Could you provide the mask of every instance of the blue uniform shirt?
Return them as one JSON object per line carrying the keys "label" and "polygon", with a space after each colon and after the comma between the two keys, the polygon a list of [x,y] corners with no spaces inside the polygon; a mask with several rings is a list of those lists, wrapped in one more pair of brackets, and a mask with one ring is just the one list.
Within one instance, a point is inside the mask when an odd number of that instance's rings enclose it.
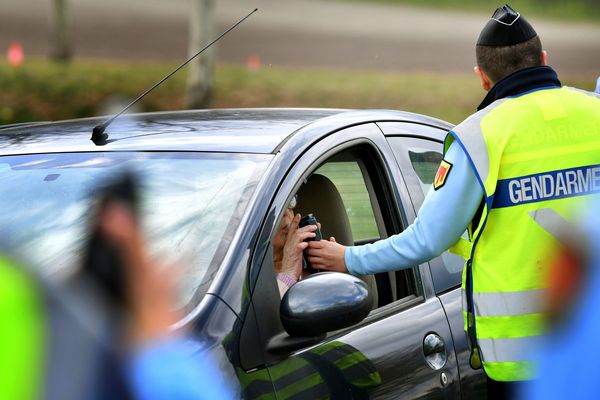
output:
{"label": "blue uniform shirt", "polygon": [[184,337],[172,337],[152,342],[135,352],[129,364],[128,373],[129,382],[135,399],[143,400],[165,400],[169,399],[188,400],[226,400],[239,398],[227,380],[226,374],[220,369],[208,353],[196,354],[199,350],[192,340],[188,340]]}
{"label": "blue uniform shirt", "polygon": [[401,233],[371,244],[346,248],[345,261],[348,271],[355,275],[363,275],[412,267],[436,257],[455,243],[466,230],[477,210],[483,197],[483,191],[468,160],[467,156],[457,143],[453,143],[443,158],[452,165],[444,185],[437,190],[430,189],[413,224]]}

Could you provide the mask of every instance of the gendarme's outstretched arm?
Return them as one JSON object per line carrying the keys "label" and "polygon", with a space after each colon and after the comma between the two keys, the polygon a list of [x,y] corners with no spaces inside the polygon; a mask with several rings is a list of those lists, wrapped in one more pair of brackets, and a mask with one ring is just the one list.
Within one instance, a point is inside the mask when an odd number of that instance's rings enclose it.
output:
{"label": "gendarme's outstretched arm", "polygon": [[444,186],[436,190],[431,189],[427,195],[414,223],[401,233],[368,245],[348,247],[329,242],[311,242],[309,246],[310,261],[321,269],[339,271],[343,272],[347,271],[355,275],[363,275],[412,267],[437,256],[454,244],[462,235],[473,218],[482,200],[483,192],[463,150],[456,143],[449,147],[444,159],[452,165]]}

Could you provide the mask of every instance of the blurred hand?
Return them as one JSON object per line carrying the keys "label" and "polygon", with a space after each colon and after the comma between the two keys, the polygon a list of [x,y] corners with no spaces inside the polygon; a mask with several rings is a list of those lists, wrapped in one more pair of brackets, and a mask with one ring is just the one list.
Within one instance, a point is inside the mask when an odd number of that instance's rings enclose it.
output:
{"label": "blurred hand", "polygon": [[340,272],[348,272],[345,264],[345,260],[344,256],[346,247],[337,243],[333,237],[328,241],[324,240],[318,241],[313,241],[308,243],[308,248],[307,252],[309,261],[314,268],[322,270]]}
{"label": "blurred hand", "polygon": [[161,271],[149,258],[147,247],[139,226],[134,217],[132,210],[126,205],[115,201],[106,205],[99,218],[99,227],[108,240],[112,241],[121,253],[124,261],[128,298],[131,305],[130,338],[136,345],[168,335],[170,327],[178,319],[178,315],[173,311],[175,302],[175,294],[172,270],[168,271]]}
{"label": "blurred hand", "polygon": [[312,238],[316,236],[315,232],[318,226],[314,225],[308,225],[298,229],[298,224],[301,218],[301,214],[296,214],[290,224],[287,233],[285,243],[283,250],[283,257],[281,265],[281,272],[288,274],[293,277],[299,279],[302,272],[302,252],[308,247],[308,242],[304,242],[305,239]]}

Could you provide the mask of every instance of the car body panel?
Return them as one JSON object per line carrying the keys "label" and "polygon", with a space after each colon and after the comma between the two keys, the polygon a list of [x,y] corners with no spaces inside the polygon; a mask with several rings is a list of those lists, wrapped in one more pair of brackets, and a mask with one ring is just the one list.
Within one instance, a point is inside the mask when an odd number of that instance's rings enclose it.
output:
{"label": "car body panel", "polygon": [[463,325],[463,316],[461,295],[458,289],[440,295],[439,297],[448,318],[450,325],[459,368],[461,391],[463,399],[470,399],[487,398],[487,393],[486,386],[481,384],[485,379],[485,375],[482,369],[476,370],[470,367],[469,361],[470,357],[470,350],[464,330]]}
{"label": "car body panel", "polygon": [[105,146],[95,146],[90,140],[93,127],[106,120],[100,117],[54,122],[17,125],[0,130],[0,155],[57,152],[102,151],[123,151],[127,150],[146,151],[202,151],[223,152],[274,153],[292,133],[310,124],[301,134],[314,138],[319,133],[329,133],[332,129],[370,121],[391,120],[417,121],[424,124],[444,124],[442,121],[416,114],[386,110],[371,112],[328,109],[226,109],[222,110],[206,110],[128,114],[117,119],[105,131],[110,136]]}
{"label": "car body panel", "polygon": [[270,153],[293,132],[314,120],[342,112],[342,110],[318,110],[304,109],[290,117],[288,110],[267,109],[241,110],[208,110],[135,114],[128,114],[117,119],[105,130],[109,136],[106,146],[96,146],[90,141],[92,130],[96,125],[104,122],[105,118],[92,118],[22,126],[0,130],[0,153],[5,154],[19,154],[45,152],[118,151],[132,150],[141,151],[188,151]]}
{"label": "car body panel", "polygon": [[[382,384],[374,388],[370,393],[372,398],[383,399],[434,399],[457,398],[460,394],[459,376],[450,332],[444,312],[438,299],[433,298],[395,313],[392,312],[386,317],[351,332],[337,340],[351,345],[365,355],[376,367],[381,375]],[[427,364],[423,351],[423,341],[427,335],[432,333],[439,335],[445,344],[446,362],[440,370],[434,370]],[[442,373],[447,377],[447,384],[440,383]]]}

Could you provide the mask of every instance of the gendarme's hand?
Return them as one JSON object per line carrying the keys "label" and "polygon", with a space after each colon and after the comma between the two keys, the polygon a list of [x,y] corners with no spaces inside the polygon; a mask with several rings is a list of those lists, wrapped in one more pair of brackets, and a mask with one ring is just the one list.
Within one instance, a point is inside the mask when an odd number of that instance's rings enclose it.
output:
{"label": "gendarme's hand", "polygon": [[346,246],[337,243],[333,237],[330,241],[322,240],[309,242],[307,251],[309,261],[313,267],[322,270],[341,272],[348,272],[345,263],[345,259],[344,257]]}
{"label": "gendarme's hand", "polygon": [[309,244],[303,240],[310,238],[314,238],[315,234],[314,231],[318,228],[314,225],[308,225],[298,229],[298,224],[301,218],[300,214],[296,214],[290,224],[283,251],[283,257],[281,265],[281,272],[285,273],[297,279],[300,277],[302,270],[302,252]]}

